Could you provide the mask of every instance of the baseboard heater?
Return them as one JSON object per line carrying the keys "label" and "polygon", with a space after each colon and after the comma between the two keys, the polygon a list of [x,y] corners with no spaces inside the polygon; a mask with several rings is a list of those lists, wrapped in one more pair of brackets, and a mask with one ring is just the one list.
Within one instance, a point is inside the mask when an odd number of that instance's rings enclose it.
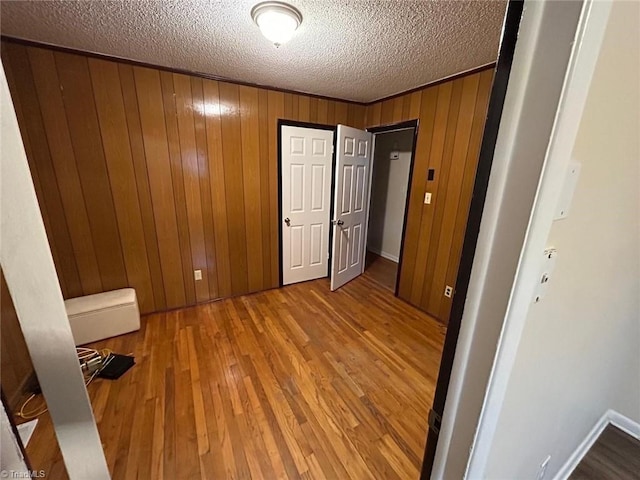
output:
{"label": "baseboard heater", "polygon": [[65,301],[65,305],[75,343],[77,345],[81,345],[139,330],[140,326],[140,314],[135,290],[131,287],[117,290],[69,299]]}

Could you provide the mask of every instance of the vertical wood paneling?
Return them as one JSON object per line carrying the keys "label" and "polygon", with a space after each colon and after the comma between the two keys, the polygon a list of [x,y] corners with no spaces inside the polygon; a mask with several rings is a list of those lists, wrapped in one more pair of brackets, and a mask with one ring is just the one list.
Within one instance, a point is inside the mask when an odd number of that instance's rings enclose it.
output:
{"label": "vertical wood paneling", "polygon": [[215,81],[205,80],[203,84],[207,146],[211,191],[211,195],[216,253],[219,294],[222,297],[230,296],[233,292],[231,284],[231,269],[230,250],[228,232],[227,203],[225,188],[225,173],[222,143],[221,118],[223,106],[220,102],[219,91],[219,84]]}
{"label": "vertical wood paneling", "polygon": [[320,99],[318,102],[318,106],[317,123],[323,124],[327,124],[328,120],[328,111],[329,101],[325,99]]}
{"label": "vertical wood paneling", "polygon": [[29,48],[28,53],[50,153],[54,168],[57,185],[62,199],[63,211],[68,226],[73,253],[77,263],[83,294],[90,294],[103,291],[103,285],[99,270],[82,189],[70,136],[60,89],[60,84],[52,51]]}
{"label": "vertical wood paneling", "polygon": [[423,247],[424,243],[419,241],[423,231],[429,231],[422,225],[425,214],[433,210],[423,211],[423,193],[427,179],[424,173],[428,170],[430,153],[432,149],[434,125],[439,91],[437,87],[423,92],[421,98],[421,110],[412,181],[409,192],[409,200],[404,241],[402,265],[399,282],[398,295],[405,299],[410,299],[414,275],[416,268],[416,257],[419,247]]}
{"label": "vertical wood paneling", "polygon": [[310,98],[309,111],[309,118],[310,122],[317,123],[318,123],[318,102],[319,102],[318,98]]}
{"label": "vertical wood paneling", "polygon": [[193,104],[193,111],[195,127],[199,177],[205,240],[207,272],[202,272],[208,276],[209,290],[209,299],[220,298],[217,271],[217,259],[213,216],[211,187],[208,157],[205,116],[207,107],[204,101],[203,80],[196,77],[191,77]]}
{"label": "vertical wood paneling", "polygon": [[437,207],[443,207],[446,201],[446,189],[451,162],[443,161],[447,153],[447,142],[452,147],[455,136],[454,130],[462,83],[441,84],[438,88],[438,101],[429,160],[429,168],[433,168],[437,173],[435,180],[429,185],[424,181],[424,190],[428,189],[433,194],[432,201],[435,208],[425,209],[421,206],[422,214],[419,238],[415,261],[416,266],[426,265],[425,268],[415,268],[411,292],[411,299],[412,303],[421,305],[423,290],[429,290],[433,277],[429,272],[433,272],[433,263],[436,257],[437,251],[432,242],[437,243],[441,226],[443,209]]}
{"label": "vertical wood paneling", "polygon": [[327,113],[327,124],[331,125],[338,124],[335,120],[335,115],[336,103],[338,102],[331,101],[328,106]]}
{"label": "vertical wood paneling", "polygon": [[93,85],[96,107],[112,193],[127,275],[128,284],[136,289],[141,309],[145,311],[153,311],[155,304],[139,202],[124,105],[117,64],[95,59],[90,59],[89,64]]}
{"label": "vertical wood paneling", "polygon": [[[21,107],[21,114],[18,118],[21,130],[29,139],[30,148],[28,158],[31,171],[38,175],[42,187],[38,199],[42,206],[47,206],[42,211],[47,213],[44,219],[48,237],[56,253],[56,268],[62,280],[63,293],[70,297],[82,295],[83,291],[62,201],[50,152],[28,56],[22,47],[8,43],[2,43],[2,52],[10,86],[14,99]],[[48,185],[52,188],[43,188]]]}
{"label": "vertical wood paneling", "polygon": [[262,246],[262,207],[260,164],[259,106],[258,89],[251,87],[241,86],[239,90],[240,98],[241,132],[243,176],[242,181],[244,192],[246,231],[246,237],[248,270],[248,291],[257,291],[263,289],[263,274],[264,270]]}
{"label": "vertical wood paneling", "polygon": [[282,221],[278,213],[278,165],[277,120],[284,115],[285,101],[285,94],[269,90],[267,100],[268,115],[269,163],[269,174],[270,210],[273,214],[270,222],[271,244],[271,287],[275,287],[279,285],[280,260],[279,250],[280,232]]}
{"label": "vertical wood paneling", "polygon": [[[446,285],[455,285],[457,276],[464,237],[476,174],[484,127],[493,77],[493,72],[488,70],[480,74],[478,90],[466,161],[466,166],[464,170],[464,177],[460,192],[460,199],[456,219],[445,280]],[[447,323],[451,310],[452,298],[442,296],[441,301],[439,318]]]}
{"label": "vertical wood paneling", "polygon": [[127,284],[126,275],[115,212],[95,105],[87,59],[76,55],[56,52],[55,56],[70,135],[93,241],[103,289],[108,290],[119,288]]}
{"label": "vertical wood paneling", "polygon": [[[399,282],[399,296],[445,322],[448,321],[452,299],[443,296],[445,284],[455,287],[456,279],[473,186],[493,75],[493,71],[488,70],[367,106],[366,126],[374,126],[388,124],[404,120],[419,119],[418,135],[412,183],[410,187],[403,256]],[[432,192],[432,204],[423,205],[424,192]],[[435,169],[434,181],[427,181],[428,169]]]}
{"label": "vertical wood paneling", "polygon": [[185,283],[179,253],[178,227],[176,219],[176,209],[171,176],[171,164],[169,156],[167,134],[164,119],[162,90],[159,73],[153,69],[134,67],[134,75],[146,155],[148,160],[147,167],[156,228],[158,245],[165,289],[167,307],[172,309],[186,304]]}
{"label": "vertical wood paneling", "polygon": [[164,310],[166,306],[166,297],[161,267],[160,256],[157,238],[155,220],[153,212],[146,157],[142,133],[133,69],[130,65],[119,64],[120,85],[122,91],[131,148],[132,159],[141,213],[142,222],[152,283],[155,303],[154,310]]}
{"label": "vertical wood paneling", "polygon": [[388,100],[381,102],[380,125],[384,125],[393,123],[393,100]]}
{"label": "vertical wood paneling", "polygon": [[[461,99],[455,132],[456,132],[450,161],[451,165],[447,186],[446,201],[444,205],[441,233],[438,243],[438,251],[444,251],[451,248],[456,223],[456,219],[462,188],[462,183],[467,165],[467,154],[475,109],[479,76],[475,75],[462,78],[463,82]],[[446,274],[449,258],[443,255],[438,255],[436,260],[433,272],[433,281],[429,301],[430,308],[439,312],[445,286]]]}
{"label": "vertical wood paneling", "polygon": [[382,124],[381,114],[382,110],[382,102],[378,102],[373,105],[367,108],[367,126],[373,126]]}
{"label": "vertical wood paneling", "polygon": [[293,120],[297,118],[297,109],[295,116],[294,114],[293,99],[294,95],[290,93],[284,93],[284,118],[289,120]]}
{"label": "vertical wood paneling", "polygon": [[[64,294],[68,297],[128,286],[135,287],[145,313],[278,286],[280,269],[277,158],[277,123],[279,118],[332,125],[340,123],[362,128],[418,118],[420,122],[412,183],[410,188],[403,263],[399,296],[446,321],[451,302],[438,291],[455,281],[493,72],[488,71],[366,106],[225,83],[114,62],[2,42],[3,57],[42,211]],[[433,193],[432,205],[422,204],[425,190]],[[426,181],[428,168],[436,169],[435,181]],[[203,281],[194,281],[194,269],[202,269]]]}
{"label": "vertical wood paneling", "polygon": [[259,93],[258,117],[259,115],[259,142],[260,146],[259,159],[261,192],[262,236],[263,274],[263,287],[270,286],[272,277],[272,269],[271,258],[273,254],[272,246],[271,229],[272,223],[278,222],[277,212],[271,212],[270,193],[270,188],[272,184],[277,184],[278,178],[270,178],[269,159],[270,144],[269,139],[269,126],[268,91],[260,88]]}
{"label": "vertical wood paneling", "polygon": [[184,279],[185,301],[189,304],[195,303],[196,299],[195,282],[193,270],[191,247],[189,232],[189,220],[185,190],[184,175],[178,126],[173,73],[165,72],[160,72],[160,77],[163,100],[163,108],[171,170],[171,181],[174,197],[182,273]]}
{"label": "vertical wood paneling", "polygon": [[230,245],[232,292],[248,292],[248,274],[245,213],[243,178],[240,108],[239,101],[239,86],[220,82],[219,86],[221,106],[226,111],[221,120],[221,128],[223,152],[225,167],[224,183],[227,201],[229,243]]}
{"label": "vertical wood paneling", "polygon": [[298,99],[298,120],[304,122],[310,122],[310,97],[302,95],[297,95]]}
{"label": "vertical wood paneling", "polygon": [[207,274],[207,261],[200,187],[200,176],[195,134],[194,112],[190,78],[185,75],[174,74],[173,78],[175,103],[178,123],[179,146],[182,162],[181,169],[183,173],[183,177],[188,223],[188,240],[191,247],[192,262],[190,276],[193,276],[193,270],[202,270],[202,279],[195,282],[196,301],[201,302],[209,300],[209,278]]}
{"label": "vertical wood paneling", "polygon": [[394,123],[402,121],[403,115],[403,109],[405,96],[398,97],[392,100],[392,106],[393,110],[392,117],[392,122]]}
{"label": "vertical wood paneling", "polygon": [[[451,101],[449,108],[444,139],[444,144],[441,157],[439,158],[441,175],[435,195],[439,199],[431,204],[434,205],[434,216],[429,234],[430,238],[430,247],[427,253],[426,267],[423,271],[422,293],[419,288],[414,288],[412,292],[415,296],[415,302],[422,305],[428,305],[428,295],[435,280],[435,265],[438,259],[444,252],[438,251],[439,240],[445,220],[450,221],[444,217],[445,208],[447,203],[447,198],[449,177],[452,167],[452,156],[454,144],[456,137],[456,130],[462,94],[463,79],[459,79],[453,82]],[[414,284],[414,287],[419,287],[419,284]]]}
{"label": "vertical wood paneling", "polygon": [[341,124],[348,125],[348,104],[343,102],[335,102],[335,120],[334,118],[336,124]]}

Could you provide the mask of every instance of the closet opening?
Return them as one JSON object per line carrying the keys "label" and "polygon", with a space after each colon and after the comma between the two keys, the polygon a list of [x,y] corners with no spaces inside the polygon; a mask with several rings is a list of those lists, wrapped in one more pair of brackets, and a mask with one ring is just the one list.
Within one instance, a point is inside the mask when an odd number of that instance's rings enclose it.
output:
{"label": "closet opening", "polygon": [[418,119],[405,122],[368,129],[374,135],[372,161],[368,227],[366,250],[365,270],[371,278],[397,296],[399,275],[402,264],[402,253],[404,244],[406,220],[408,208],[409,190],[412,179],[418,124]]}

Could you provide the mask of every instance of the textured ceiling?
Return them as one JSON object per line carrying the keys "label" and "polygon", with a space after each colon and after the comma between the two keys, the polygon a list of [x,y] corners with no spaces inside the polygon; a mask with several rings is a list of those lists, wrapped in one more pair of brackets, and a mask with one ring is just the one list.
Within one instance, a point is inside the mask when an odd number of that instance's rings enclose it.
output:
{"label": "textured ceiling", "polygon": [[302,12],[304,19],[294,38],[278,49],[262,36],[250,17],[250,9],[258,0],[183,1],[172,0],[82,1],[3,1],[0,7],[2,33],[6,35],[145,62],[157,65],[205,73],[230,79],[356,101],[367,102],[397,93],[495,61],[506,1],[351,0],[288,0]]}

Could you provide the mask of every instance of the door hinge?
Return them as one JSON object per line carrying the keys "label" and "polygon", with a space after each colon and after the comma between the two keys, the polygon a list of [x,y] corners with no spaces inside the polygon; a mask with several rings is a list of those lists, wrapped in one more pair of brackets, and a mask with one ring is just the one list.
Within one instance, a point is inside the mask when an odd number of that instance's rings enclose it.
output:
{"label": "door hinge", "polygon": [[431,429],[437,434],[439,434],[441,426],[441,419],[442,421],[440,414],[439,414],[432,409],[431,409],[429,413],[428,422]]}

